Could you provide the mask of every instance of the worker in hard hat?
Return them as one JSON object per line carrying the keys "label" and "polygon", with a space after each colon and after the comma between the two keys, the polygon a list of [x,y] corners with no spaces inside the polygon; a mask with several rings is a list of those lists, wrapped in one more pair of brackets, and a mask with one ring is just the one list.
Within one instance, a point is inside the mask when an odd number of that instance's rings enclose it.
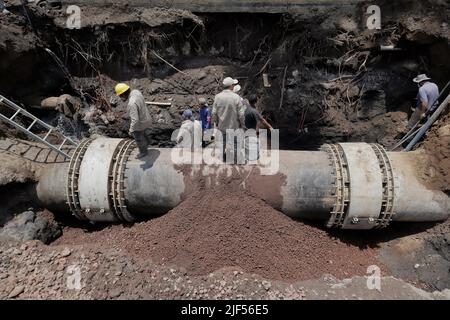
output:
{"label": "worker in hard hat", "polygon": [[428,114],[433,112],[437,108],[439,95],[439,90],[438,86],[434,83],[430,81],[431,79],[426,74],[422,74],[414,78],[413,82],[417,84],[419,88],[417,99],[417,105],[407,125],[408,129],[411,129],[415,125],[424,117]]}
{"label": "worker in hard hat", "polygon": [[202,147],[202,128],[201,123],[193,118],[193,112],[189,109],[185,109],[182,114],[182,119],[183,121],[177,136],[176,141],[179,147],[192,150]]}
{"label": "worker in hard hat", "polygon": [[223,145],[224,161],[229,150],[231,152],[231,156],[234,158],[240,148],[233,137],[233,141],[227,141],[226,134],[228,130],[244,129],[245,125],[244,115],[245,113],[245,107],[240,96],[233,91],[239,80],[228,77],[223,80],[224,90],[215,96],[212,113],[212,122],[216,125],[218,130],[222,133]]}
{"label": "worker in hard hat", "polygon": [[120,97],[124,101],[128,101],[128,105],[127,109],[131,122],[129,132],[136,142],[139,149],[139,154],[135,157],[139,159],[145,157],[148,153],[148,146],[151,144],[150,131],[152,120],[150,113],[146,105],[144,97],[139,90],[132,90],[126,83],[118,83],[115,88],[116,95]]}
{"label": "worker in hard hat", "polygon": [[199,121],[200,119],[203,135],[202,133],[203,138],[202,145],[204,148],[206,145],[206,140],[211,140],[210,136],[211,136],[210,128],[211,129],[212,128],[211,121],[211,112],[209,107],[205,98],[199,98],[198,102],[199,104]]}

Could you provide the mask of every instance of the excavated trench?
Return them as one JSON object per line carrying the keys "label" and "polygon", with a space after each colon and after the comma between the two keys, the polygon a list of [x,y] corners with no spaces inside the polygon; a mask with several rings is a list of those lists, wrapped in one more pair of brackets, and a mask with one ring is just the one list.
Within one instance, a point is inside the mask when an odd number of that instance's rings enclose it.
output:
{"label": "excavated trench", "polygon": [[[199,96],[207,97],[210,103],[220,88],[219,81],[225,75],[232,75],[241,80],[244,97],[256,92],[260,97],[259,107],[267,119],[281,131],[281,145],[283,149],[314,149],[326,142],[360,141],[375,142],[390,146],[401,134],[401,128],[408,115],[417,90],[411,79],[416,73],[429,72],[440,86],[444,86],[449,69],[444,60],[450,50],[448,41],[432,34],[411,32],[401,24],[390,24],[389,32],[369,33],[353,29],[352,22],[332,21],[333,14],[291,16],[281,14],[208,14],[182,16],[156,26],[134,21],[121,23],[93,24],[81,30],[60,29],[36,18],[35,28],[43,28],[45,32],[36,46],[19,56],[3,53],[9,66],[1,72],[10,72],[14,82],[3,80],[2,86],[4,93],[30,105],[38,106],[44,98],[65,93],[76,95],[83,93],[86,108],[79,118],[89,119],[81,129],[90,133],[104,133],[111,137],[127,137],[127,122],[123,119],[124,109],[122,105],[114,107],[110,100],[113,95],[112,87],[116,81],[126,81],[140,89],[149,100],[172,100],[172,108],[152,108],[155,120],[154,137],[157,146],[171,146],[170,135],[180,124],[179,112],[187,107],[194,107]],[[74,78],[68,79],[58,62],[42,48],[50,48]],[[393,43],[400,51],[379,51],[379,45]],[[155,53],[185,72],[181,74],[158,58]],[[262,73],[268,73],[270,87],[264,87]],[[87,105],[93,105],[97,107],[89,112]],[[35,110],[38,115],[48,112]],[[99,114],[107,115],[101,120]]]}
{"label": "excavated trench", "polygon": [[[79,138],[99,134],[120,138],[128,137],[128,121],[124,106],[114,98],[112,87],[117,81],[124,81],[141,90],[149,101],[172,101],[171,107],[150,107],[156,124],[151,132],[155,147],[172,147],[171,134],[181,123],[180,112],[187,107],[195,108],[198,97],[206,97],[211,104],[223,77],[229,75],[240,79],[245,97],[255,92],[261,98],[258,107],[273,126],[280,129],[280,148],[291,150],[315,150],[324,143],[353,142],[379,143],[389,148],[404,132],[403,128],[418,88],[410,80],[419,73],[429,73],[441,87],[447,82],[450,69],[445,60],[450,52],[449,40],[432,28],[419,32],[399,18],[400,10],[393,5],[389,10],[385,31],[369,32],[362,27],[362,8],[337,8],[330,12],[308,13],[295,15],[277,14],[193,14],[186,12],[169,13],[158,21],[148,11],[137,19],[135,10],[125,9],[116,19],[109,17],[104,21],[96,20],[94,10],[82,30],[68,30],[53,22],[60,16],[57,11],[46,15],[38,10],[30,12],[35,33],[31,33],[26,21],[9,22],[12,29],[27,30],[22,42],[7,42],[0,50],[0,74],[9,74],[0,78],[2,94],[24,104],[30,111],[69,134]],[[391,250],[379,258],[379,247],[398,236],[414,234],[418,225],[381,232],[363,239],[356,233],[345,235],[288,219],[251,195],[241,194],[231,185],[232,190],[202,190],[163,217],[133,226],[88,226],[63,218],[59,220],[70,225],[56,244],[65,245],[108,243],[119,250],[122,246],[133,255],[185,266],[190,274],[206,274],[222,267],[234,265],[269,278],[289,281],[314,278],[338,269],[337,277],[363,275],[370,264],[388,265],[383,270],[423,284],[430,289],[448,288],[448,280],[436,280],[436,275],[447,278],[449,259],[444,253],[449,244],[447,228],[424,245],[421,254],[424,258],[431,253],[441,256],[435,273],[420,275],[421,269],[400,268],[403,257],[390,266]],[[80,99],[82,108],[65,115],[41,107],[41,100],[67,93]],[[10,137],[17,133],[0,124],[0,134]],[[393,45],[399,51],[380,51],[380,44]],[[263,74],[268,74],[269,86],[264,85]],[[236,238],[229,235],[245,226]],[[135,239],[143,236],[141,243],[152,245],[143,247]],[[178,72],[162,58],[183,72]],[[274,237],[271,228],[278,229]]]}

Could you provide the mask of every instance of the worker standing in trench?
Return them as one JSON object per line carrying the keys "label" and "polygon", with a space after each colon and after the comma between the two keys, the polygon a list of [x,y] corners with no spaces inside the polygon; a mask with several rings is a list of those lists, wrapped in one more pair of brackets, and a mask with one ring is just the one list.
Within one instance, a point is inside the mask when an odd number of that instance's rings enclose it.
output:
{"label": "worker standing in trench", "polygon": [[139,149],[139,153],[136,158],[140,159],[148,155],[148,147],[151,143],[150,132],[150,128],[152,123],[152,119],[149,111],[146,105],[145,100],[142,94],[139,90],[132,90],[126,83],[118,83],[115,88],[116,95],[120,97],[122,101],[128,101],[127,110],[131,120],[129,132],[136,142]]}
{"label": "worker standing in trench", "polygon": [[245,141],[245,152],[246,160],[251,161],[255,161],[259,159],[259,143],[258,136],[259,134],[258,129],[260,125],[264,126],[267,130],[273,130],[273,128],[267,120],[260,114],[256,108],[256,104],[258,101],[257,95],[253,94],[249,96],[248,105],[245,111],[245,126],[247,130]]}
{"label": "worker standing in trench", "polygon": [[258,124],[262,124],[266,129],[273,130],[273,128],[269,122],[260,114],[256,108],[256,103],[258,102],[258,98],[257,95],[253,94],[249,96],[248,103],[248,107],[246,108],[245,115],[245,126],[247,130],[254,129],[256,132]]}
{"label": "worker standing in trench", "polygon": [[[259,132],[258,132],[260,125],[264,126],[267,130],[273,130],[273,128],[261,114],[257,111],[256,106],[258,99],[257,95],[253,94],[247,99],[241,97],[243,103],[245,107],[244,120],[245,118],[245,129],[247,130],[245,135],[244,142],[245,157],[246,161],[255,161],[259,159],[259,143],[258,138]],[[236,85],[233,91],[238,95],[242,87],[240,85]]]}
{"label": "worker standing in trench", "polygon": [[202,147],[201,139],[202,133],[202,129],[201,125],[199,121],[193,119],[193,112],[189,109],[187,109],[183,112],[182,117],[183,121],[176,139],[177,144],[181,147],[193,151]]}
{"label": "worker standing in trench", "polygon": [[[236,134],[238,129],[244,130],[245,126],[245,106],[243,103],[242,98],[233,91],[235,86],[238,84],[238,80],[228,77],[223,80],[224,90],[215,96],[212,113],[212,122],[215,124],[222,135],[223,149],[223,161],[228,163],[231,158],[235,163],[235,156],[239,160],[238,150],[240,151],[240,146],[238,146],[239,140]],[[227,138],[227,132],[229,133]]]}
{"label": "worker standing in trench", "polygon": [[426,74],[421,74],[412,80],[419,86],[418,98],[417,96],[418,101],[417,105],[407,125],[407,128],[410,129],[414,127],[419,121],[429,113],[433,112],[436,106],[439,95],[439,90],[438,86],[434,83],[430,81],[431,79]]}
{"label": "worker standing in trench", "polygon": [[211,123],[211,112],[205,98],[199,98],[198,103],[199,101],[199,119],[201,123],[202,131],[202,145],[203,149],[206,145],[206,142],[211,140],[211,137],[206,137],[211,135],[210,129],[212,128]]}
{"label": "worker standing in trench", "polygon": [[[258,99],[257,95],[253,94],[247,99],[241,97],[243,105],[245,106],[245,111],[244,115],[245,123],[245,128],[248,130],[254,129],[256,132],[258,124],[262,124],[266,128],[273,131],[273,128],[261,114],[257,111],[256,106]],[[241,89],[241,85],[236,85],[233,91],[237,94]]]}

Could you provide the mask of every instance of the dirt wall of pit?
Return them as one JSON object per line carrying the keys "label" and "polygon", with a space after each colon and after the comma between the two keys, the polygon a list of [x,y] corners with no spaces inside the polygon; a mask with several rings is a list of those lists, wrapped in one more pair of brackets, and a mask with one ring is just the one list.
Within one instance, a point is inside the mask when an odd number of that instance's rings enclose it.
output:
{"label": "dirt wall of pit", "polygon": [[[302,11],[305,6],[331,6],[351,4],[362,2],[362,0],[247,0],[243,1],[237,0],[165,0],[153,0],[113,1],[105,0],[97,1],[88,1],[93,4],[111,5],[120,3],[135,6],[143,6],[187,10],[195,12],[204,12],[211,13],[215,12],[228,13],[238,12],[271,13],[281,13]],[[61,1],[66,4],[87,3],[84,1]]]}

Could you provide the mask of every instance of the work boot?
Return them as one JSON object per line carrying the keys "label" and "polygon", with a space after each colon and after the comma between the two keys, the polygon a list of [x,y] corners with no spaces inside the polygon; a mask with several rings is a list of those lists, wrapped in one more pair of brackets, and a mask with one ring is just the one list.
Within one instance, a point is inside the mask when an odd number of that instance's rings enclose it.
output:
{"label": "work boot", "polygon": [[140,152],[136,157],[136,159],[140,159],[146,157],[148,154],[148,152],[144,153],[142,153]]}

